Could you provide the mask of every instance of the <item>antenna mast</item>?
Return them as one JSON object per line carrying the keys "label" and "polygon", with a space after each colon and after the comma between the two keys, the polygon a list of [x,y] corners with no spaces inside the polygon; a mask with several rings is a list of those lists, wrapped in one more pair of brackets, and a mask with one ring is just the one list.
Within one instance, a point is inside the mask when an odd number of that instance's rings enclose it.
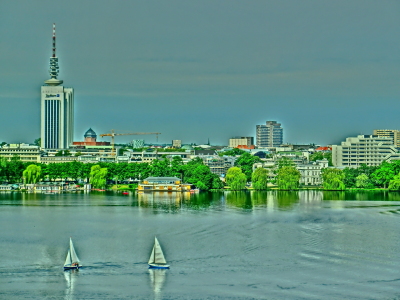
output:
{"label": "antenna mast", "polygon": [[53,41],[52,56],[54,59],[56,56],[56,30],[55,23],[53,23],[53,34],[52,39]]}
{"label": "antenna mast", "polygon": [[46,84],[51,86],[55,86],[59,85],[63,83],[63,81],[58,79],[57,78],[59,71],[58,59],[56,55],[56,30],[55,23],[53,23],[53,28],[52,33],[53,31],[52,38],[52,55],[50,58],[50,70],[49,68],[50,79],[46,80],[45,82]]}

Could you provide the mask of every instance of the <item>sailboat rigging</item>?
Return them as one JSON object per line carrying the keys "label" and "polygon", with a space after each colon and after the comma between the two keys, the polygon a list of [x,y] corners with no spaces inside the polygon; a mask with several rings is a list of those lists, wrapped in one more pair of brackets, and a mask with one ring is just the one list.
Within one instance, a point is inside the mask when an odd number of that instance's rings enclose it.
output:
{"label": "sailboat rigging", "polygon": [[148,262],[149,268],[168,269],[169,269],[169,265],[167,265],[163,252],[159,243],[156,237],[155,238],[155,242],[151,253],[150,258]]}

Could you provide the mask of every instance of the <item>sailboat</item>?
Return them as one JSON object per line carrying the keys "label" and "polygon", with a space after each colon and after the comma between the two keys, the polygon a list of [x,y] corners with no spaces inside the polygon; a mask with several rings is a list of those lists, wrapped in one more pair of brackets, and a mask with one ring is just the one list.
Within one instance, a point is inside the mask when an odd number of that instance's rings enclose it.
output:
{"label": "sailboat", "polygon": [[64,270],[75,269],[79,269],[79,267],[81,267],[79,259],[76,254],[72,241],[71,237],[70,240],[70,245],[66,259],[64,265]]}
{"label": "sailboat", "polygon": [[169,269],[169,265],[166,264],[166,262],[163,252],[159,243],[156,237],[155,238],[155,242],[150,256],[149,263],[148,261],[149,268],[164,269]]}

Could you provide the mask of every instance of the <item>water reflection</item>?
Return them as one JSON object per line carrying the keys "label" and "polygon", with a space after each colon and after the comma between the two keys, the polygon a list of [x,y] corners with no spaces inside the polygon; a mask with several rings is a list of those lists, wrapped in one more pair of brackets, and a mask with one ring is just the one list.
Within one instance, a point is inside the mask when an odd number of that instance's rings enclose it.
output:
{"label": "water reflection", "polygon": [[400,192],[376,191],[332,191],[312,190],[286,191],[270,190],[268,191],[242,191],[202,192],[197,194],[169,192],[151,192],[133,193],[128,196],[124,196],[116,192],[68,193],[51,195],[36,193],[21,193],[17,192],[7,193],[0,193],[0,205],[45,206],[127,206],[144,208],[153,213],[165,212],[170,213],[179,213],[183,210],[223,210],[226,208],[237,208],[247,210],[251,210],[265,207],[268,210],[290,210],[299,205],[319,204],[323,201],[348,201],[400,201]]}
{"label": "water reflection", "polygon": [[75,286],[77,279],[79,275],[79,270],[67,270],[69,271],[64,271],[64,275],[66,282],[65,296],[64,299],[69,300],[75,299],[74,298],[74,294]]}
{"label": "water reflection", "polygon": [[157,211],[159,210],[172,212],[176,212],[180,210],[183,197],[188,196],[183,193],[169,192],[143,192],[137,194],[138,200],[138,206],[145,208],[153,208],[153,211]]}
{"label": "water reflection", "polygon": [[148,269],[149,273],[151,286],[152,290],[153,290],[155,299],[162,299],[161,291],[164,285],[166,278],[167,270],[163,269]]}

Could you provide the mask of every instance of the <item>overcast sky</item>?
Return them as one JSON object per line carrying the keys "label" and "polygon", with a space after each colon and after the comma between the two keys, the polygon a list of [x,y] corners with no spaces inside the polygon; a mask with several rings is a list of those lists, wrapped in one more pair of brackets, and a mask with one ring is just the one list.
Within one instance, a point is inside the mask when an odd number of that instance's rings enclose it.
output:
{"label": "overcast sky", "polygon": [[[40,136],[40,87],[49,76],[48,67],[51,50],[52,22],[57,24],[57,53],[60,65],[59,77],[66,87],[73,87],[75,91],[75,141],[83,140],[83,134],[91,126],[99,135],[114,129],[119,132],[162,132],[158,142],[170,143],[172,139],[181,139],[184,144],[193,142],[201,144],[210,139],[211,144],[228,144],[228,139],[234,136],[255,136],[255,126],[273,119],[283,124],[285,142],[326,144],[337,143],[345,137],[360,134],[372,134],[372,129],[400,129],[399,111],[400,79],[400,1],[336,0],[217,1],[172,1],[85,0],[51,1],[14,0],[0,2],[0,123],[0,141],[31,143]],[[123,136],[115,138],[117,143],[143,138],[148,142],[155,142],[155,136]]]}

